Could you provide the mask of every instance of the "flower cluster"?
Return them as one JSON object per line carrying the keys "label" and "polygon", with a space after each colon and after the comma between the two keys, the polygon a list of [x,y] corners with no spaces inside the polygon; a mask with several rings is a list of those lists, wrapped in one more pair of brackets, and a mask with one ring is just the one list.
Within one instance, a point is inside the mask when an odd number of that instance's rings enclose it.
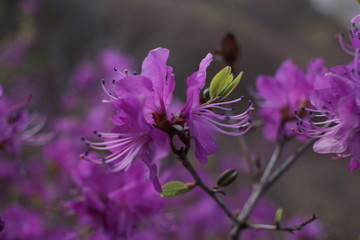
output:
{"label": "flower cluster", "polygon": [[[134,72],[133,59],[109,47],[96,52],[77,55],[90,57],[75,63],[62,92],[58,91],[46,100],[53,109],[41,108],[49,116],[53,134],[41,134],[46,119],[39,115],[28,113],[26,109],[31,97],[21,101],[9,96],[0,85],[0,186],[2,193],[0,204],[0,240],[37,239],[50,240],[103,240],[222,239],[230,234],[232,239],[252,240],[270,239],[321,239],[326,231],[320,223],[311,223],[317,218],[316,213],[306,220],[296,217],[289,221],[282,218],[282,211],[270,200],[262,197],[266,191],[302,153],[301,148],[282,161],[282,156],[289,153],[283,147],[298,133],[302,139],[306,137],[318,138],[313,149],[320,153],[334,153],[341,157],[350,157],[350,171],[360,167],[360,153],[357,147],[360,137],[360,88],[360,32],[355,26],[360,20],[359,15],[352,20],[353,25],[349,35],[351,42],[347,44],[343,35],[339,35],[340,46],[354,58],[349,64],[327,68],[321,58],[311,61],[304,72],[290,60],[285,61],[273,76],[260,75],[256,81],[265,138],[278,143],[265,167],[260,156],[267,146],[261,149],[246,144],[246,138],[238,137],[241,155],[237,146],[222,144],[226,150],[214,156],[219,150],[216,133],[236,137],[249,132],[253,125],[251,114],[254,110],[252,101],[246,102],[243,112],[235,109],[245,100],[242,95],[229,100],[243,75],[234,76],[231,67],[225,67],[212,77],[207,88],[208,70],[214,56],[209,53],[200,62],[197,70],[186,79],[186,100],[184,104],[173,99],[175,88],[175,75],[172,67],[168,66],[169,50],[164,48],[152,49],[143,61],[140,73]],[[15,33],[13,40],[0,42],[0,74],[10,81],[3,84],[7,89],[13,86],[24,88],[23,84],[12,85],[13,81],[33,80],[35,75],[22,76],[22,66],[26,65],[32,42],[36,37],[35,14],[41,6],[37,0],[21,0],[11,6],[19,8],[19,31]],[[228,63],[235,64],[224,57],[239,53],[233,34],[228,34],[220,52]],[[21,150],[24,144],[37,145],[44,144],[41,148]],[[36,77],[49,76],[38,69]],[[46,91],[31,92],[35,97]],[[19,91],[11,88],[9,93]],[[252,188],[247,184],[251,178]],[[303,145],[310,146],[311,140]]]}
{"label": "flower cluster", "polygon": [[299,118],[298,125],[300,133],[319,139],[314,145],[314,151],[323,154],[333,153],[337,154],[337,158],[350,157],[349,171],[353,171],[360,167],[359,140],[360,142],[360,106],[359,102],[360,96],[360,67],[359,63],[360,57],[360,46],[359,42],[360,34],[355,24],[360,21],[360,15],[351,20],[352,26],[349,36],[351,43],[349,44],[344,41],[342,33],[339,37],[340,44],[345,51],[354,56],[353,60],[349,64],[334,66],[322,77],[322,85],[317,88],[310,96],[310,101],[314,108],[304,108],[303,110],[308,111],[312,117],[309,121]]}
{"label": "flower cluster", "polygon": [[[196,148],[195,154],[201,163],[206,163],[208,155],[215,153],[218,147],[212,136],[214,130],[223,133],[234,136],[243,134],[250,129],[251,125],[250,113],[253,109],[251,104],[245,112],[237,115],[226,114],[223,112],[230,112],[234,110],[226,105],[241,101],[243,97],[230,101],[222,101],[232,90],[227,90],[232,82],[232,76],[226,75],[230,81],[228,85],[224,86],[224,96],[219,95],[207,100],[200,95],[200,91],[205,87],[206,77],[206,70],[213,58],[210,53],[200,62],[199,69],[187,79],[187,102],[179,113],[172,113],[171,108],[172,98],[175,85],[175,77],[172,72],[172,68],[166,65],[169,54],[168,49],[158,48],[151,51],[142,64],[141,75],[130,75],[128,71],[121,72],[117,68],[121,78],[112,80],[113,90],[108,90],[104,79],[102,84],[110,99],[105,101],[114,105],[117,114],[111,118],[113,123],[116,127],[110,132],[93,131],[97,135],[105,140],[100,142],[83,139],[91,148],[98,150],[110,150],[112,153],[103,158],[94,159],[86,156],[86,153],[82,155],[83,158],[99,164],[106,164],[112,171],[126,171],[135,159],[140,159],[148,166],[151,179],[156,190],[161,192],[161,187],[157,175],[159,162],[168,155],[171,147],[173,151],[178,152],[173,143],[173,138],[178,137],[184,146],[184,148],[188,148],[190,144],[190,137],[194,139]],[[221,113],[215,113],[214,110],[221,110]]]}

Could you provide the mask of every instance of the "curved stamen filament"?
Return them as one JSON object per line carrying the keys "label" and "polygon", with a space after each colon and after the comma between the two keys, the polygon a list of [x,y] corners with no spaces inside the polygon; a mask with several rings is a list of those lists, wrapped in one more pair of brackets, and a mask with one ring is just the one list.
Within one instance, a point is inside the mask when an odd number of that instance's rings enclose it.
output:
{"label": "curved stamen filament", "polygon": [[102,87],[104,91],[110,98],[114,100],[118,99],[118,97],[114,96],[110,91],[109,92],[105,86],[105,80],[103,79],[102,78],[101,83]]}

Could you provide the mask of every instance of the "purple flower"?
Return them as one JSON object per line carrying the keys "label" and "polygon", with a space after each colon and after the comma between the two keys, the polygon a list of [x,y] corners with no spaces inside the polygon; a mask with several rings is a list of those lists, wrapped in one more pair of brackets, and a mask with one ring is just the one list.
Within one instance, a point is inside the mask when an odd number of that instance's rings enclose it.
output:
{"label": "purple flower", "polygon": [[82,90],[86,88],[92,83],[93,83],[96,78],[96,72],[95,67],[92,62],[88,61],[84,61],[86,62],[83,62],[77,66],[76,67],[74,71],[70,77],[70,81],[75,83],[77,87],[77,88]]}
{"label": "purple flower", "polygon": [[344,42],[343,36],[344,38],[344,33],[340,33],[338,37],[338,38],[340,45],[345,52],[353,56],[356,55],[356,49],[360,48],[360,32],[358,28],[357,28],[355,24],[358,22],[360,22],[360,15],[358,15],[355,17],[350,21],[352,25],[351,24],[351,28],[349,32],[349,37],[351,44]]}
{"label": "purple flower", "polygon": [[0,63],[12,68],[13,68],[21,64],[28,49],[30,45],[30,41],[27,39],[21,36],[17,36],[16,38],[11,41],[8,45],[2,48],[0,48]]}
{"label": "purple flower", "polygon": [[148,166],[150,174],[150,178],[153,182],[154,186],[157,191],[161,192],[161,187],[157,175],[157,164],[168,154],[170,147],[169,138],[168,134],[161,130],[163,124],[167,123],[168,114],[167,110],[172,100],[172,95],[175,85],[174,76],[172,73],[172,68],[167,66],[166,62],[170,52],[166,49],[159,48],[151,51],[144,61],[142,67],[142,73],[139,75],[132,76],[125,72],[119,80],[113,80],[114,94],[107,90],[104,80],[102,84],[110,99],[106,102],[112,103],[116,110],[116,115],[111,118],[116,127],[109,133],[94,131],[98,136],[106,139],[103,142],[85,141],[91,148],[99,150],[110,150],[112,153],[104,158],[91,159],[83,155],[84,158],[100,164],[104,163],[113,171],[126,171],[135,159],[140,159]]}
{"label": "purple flower", "polygon": [[138,158],[144,162],[148,167],[150,172],[150,177],[153,182],[154,186],[157,191],[161,192],[161,186],[157,177],[157,168],[156,163],[167,155],[169,150],[169,139],[166,133],[152,126],[145,120],[143,112],[144,105],[140,101],[139,99],[133,96],[126,96],[126,98],[117,100],[113,102],[119,113],[113,119],[113,123],[117,126],[110,133],[100,132],[95,132],[101,137],[103,137],[107,140],[103,142],[94,142],[86,140],[84,141],[94,149],[101,150],[110,150],[112,153],[104,158],[93,159],[82,156],[85,158],[99,164],[106,163],[110,170],[115,171],[127,170],[131,165],[134,159]]}
{"label": "purple flower", "polygon": [[[187,78],[187,100],[185,106],[181,109],[180,118],[184,119],[192,137],[194,138],[196,148],[195,155],[201,163],[207,162],[207,156],[215,153],[219,149],[212,135],[214,131],[233,136],[241,135],[245,133],[250,129],[251,121],[249,114],[253,109],[251,102],[248,109],[243,113],[236,115],[228,115],[224,113],[215,113],[214,110],[227,111],[231,111],[235,109],[223,105],[232,104],[243,100],[243,97],[230,101],[221,102],[223,96],[218,96],[207,101],[201,98],[200,91],[205,87],[206,77],[206,70],[212,61],[213,57],[212,54],[208,54],[200,63],[198,71]],[[224,121],[232,121],[232,123],[224,123]]]}
{"label": "purple flower", "polygon": [[9,104],[7,99],[3,95],[3,90],[0,85],[0,132],[2,133],[0,136],[0,150],[4,150],[9,153],[14,154],[18,153],[20,150],[21,144],[34,145],[41,145],[46,142],[51,138],[52,134],[38,134],[43,127],[46,121],[45,117],[35,114],[30,115],[26,110],[19,110],[29,103],[31,96],[28,97],[28,99],[18,104]]}
{"label": "purple flower", "polygon": [[140,231],[142,226],[151,222],[153,217],[155,217],[162,212],[164,205],[164,199],[159,196],[153,189],[152,185],[147,180],[145,166],[138,162],[134,163],[133,170],[122,174],[118,174],[110,173],[104,169],[100,168],[93,164],[84,161],[80,161],[76,169],[77,183],[82,191],[82,196],[70,203],[69,207],[75,212],[82,223],[97,229],[101,228],[105,234],[113,239],[118,238],[128,239]]}
{"label": "purple flower", "polygon": [[45,231],[44,226],[40,217],[37,213],[26,209],[17,204],[13,204],[0,214],[5,224],[4,230],[0,234],[0,239],[6,240],[21,239],[35,240],[39,239]]}
{"label": "purple flower", "polygon": [[260,116],[265,120],[263,131],[266,139],[274,141],[281,137],[292,135],[291,129],[296,127],[296,119],[294,111],[309,105],[309,94],[313,91],[315,87],[320,87],[322,83],[318,78],[325,73],[326,69],[322,59],[317,59],[309,63],[308,67],[308,71],[306,74],[289,60],[285,61],[277,70],[274,77],[261,75],[256,80],[256,85],[259,96],[262,100],[260,103]]}
{"label": "purple flower", "polygon": [[[323,154],[333,153],[337,154],[337,158],[350,157],[349,171],[353,171],[360,167],[360,154],[358,146],[360,138],[360,74],[359,56],[360,46],[358,43],[358,29],[353,24],[353,29],[350,31],[352,39],[352,43],[351,47],[355,56],[353,61],[349,64],[332,67],[328,73],[321,80],[325,83],[315,91],[310,97],[313,108],[304,108],[303,110],[308,111],[312,117],[310,120],[303,119],[299,116],[299,123],[298,121],[299,132],[307,136],[320,139],[313,146],[315,152]],[[357,17],[352,21],[357,22],[359,17]],[[340,44],[344,44],[341,40]]]}

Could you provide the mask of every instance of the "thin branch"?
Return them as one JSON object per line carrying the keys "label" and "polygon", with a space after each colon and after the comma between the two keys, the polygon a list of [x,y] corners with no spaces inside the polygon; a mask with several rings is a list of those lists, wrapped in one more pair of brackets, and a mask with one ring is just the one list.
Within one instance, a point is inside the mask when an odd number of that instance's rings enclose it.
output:
{"label": "thin branch", "polygon": [[310,139],[299,148],[291,155],[275,170],[274,171],[269,178],[265,187],[264,190],[267,190],[273,183],[277,181],[277,180],[302,154],[318,139]]}
{"label": "thin branch", "polygon": [[245,139],[244,138],[242,135],[237,137],[239,147],[243,157],[247,165],[251,178],[254,179],[255,175],[255,165],[251,155],[249,147]]}
{"label": "thin branch", "polygon": [[249,228],[257,230],[268,230],[281,231],[285,231],[291,233],[295,232],[293,231],[298,231],[300,230],[310,223],[316,220],[318,217],[317,215],[313,214],[310,218],[303,222],[297,225],[293,226],[283,227],[274,225],[262,224],[247,224],[247,228]]}
{"label": "thin branch", "polygon": [[237,219],[239,224],[235,224],[232,229],[230,234],[230,238],[233,240],[237,240],[242,229],[246,228],[247,224],[246,223],[251,213],[259,199],[262,195],[268,179],[274,166],[278,159],[282,151],[285,141],[280,141],[276,146],[272,155],[260,180],[259,184],[255,186],[250,196],[245,204],[242,209]]}
{"label": "thin branch", "polygon": [[224,203],[220,197],[211,189],[203,182],[201,178],[198,174],[196,170],[187,158],[186,153],[181,153],[177,155],[179,160],[181,161],[183,165],[189,172],[193,177],[196,182],[196,186],[197,185],[203,189],[210,197],[212,197],[219,206],[223,211],[234,223],[238,223],[238,221],[236,217],[231,211]]}

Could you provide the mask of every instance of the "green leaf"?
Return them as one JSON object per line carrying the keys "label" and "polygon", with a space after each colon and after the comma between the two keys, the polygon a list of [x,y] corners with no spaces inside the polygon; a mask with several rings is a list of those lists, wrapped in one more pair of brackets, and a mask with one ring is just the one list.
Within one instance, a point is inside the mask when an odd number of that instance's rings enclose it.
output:
{"label": "green leaf", "polygon": [[280,223],[282,219],[283,214],[283,210],[282,208],[278,208],[275,215],[275,224],[276,226],[280,226]]}
{"label": "green leaf", "polygon": [[217,182],[217,186],[218,188],[225,187],[229,185],[235,181],[238,175],[238,172],[234,169],[229,169],[225,171],[218,177]]}
{"label": "green leaf", "polygon": [[210,93],[210,98],[212,99],[218,96],[219,89],[224,79],[228,77],[231,73],[231,67],[227,66],[217,73],[213,78],[210,83],[210,89],[209,87]]}
{"label": "green leaf", "polygon": [[223,100],[224,99],[228,96],[229,96],[239,83],[242,77],[243,73],[244,72],[240,72],[238,76],[231,82],[225,86],[225,87],[219,94],[220,97],[221,95]]}
{"label": "green leaf", "polygon": [[[360,4],[360,0],[357,0],[357,3]],[[360,235],[359,234],[359,236],[360,236]],[[359,238],[360,240],[360,237]]]}
{"label": "green leaf", "polygon": [[178,181],[172,181],[167,183],[162,186],[162,191],[161,196],[166,197],[173,197],[180,196],[184,194],[194,187],[191,186],[191,185],[183,183],[184,182]]}

